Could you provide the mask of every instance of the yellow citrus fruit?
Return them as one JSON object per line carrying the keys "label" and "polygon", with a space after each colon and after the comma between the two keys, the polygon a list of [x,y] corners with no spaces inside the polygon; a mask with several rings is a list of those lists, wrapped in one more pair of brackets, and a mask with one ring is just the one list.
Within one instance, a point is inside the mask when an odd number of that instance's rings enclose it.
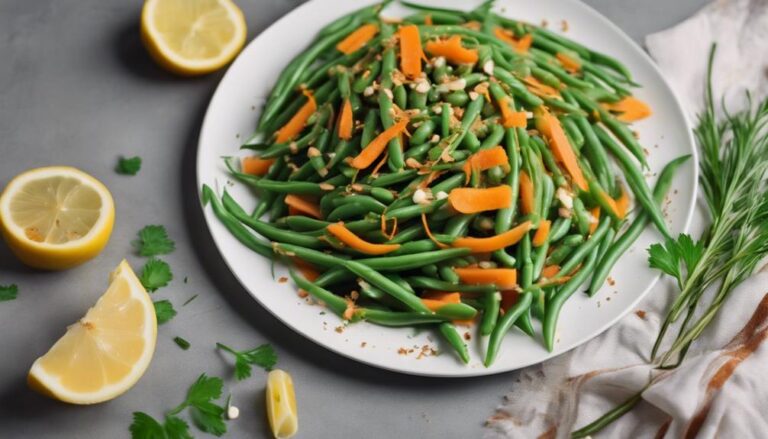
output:
{"label": "yellow citrus fruit", "polygon": [[126,261],[122,261],[115,271],[110,274],[110,284],[107,290],[79,321],[69,326],[66,332],[51,348],[47,353],[35,361],[28,374],[28,383],[34,390],[61,401],[76,404],[93,404],[113,399],[131,388],[143,374],[151,361],[156,344],[157,326],[153,302]]}
{"label": "yellow citrus fruit", "polygon": [[108,242],[114,223],[114,204],[109,190],[95,178],[77,169],[70,167],[57,166],[33,169],[19,175],[10,182],[0,197],[0,228],[5,239],[11,249],[21,261],[30,266],[45,269],[64,269],[78,265],[96,256]]}
{"label": "yellow citrus fruit", "polygon": [[266,390],[266,400],[267,414],[270,427],[274,437],[279,439],[292,437],[298,430],[298,418],[295,394],[293,382],[291,377],[287,372],[277,369],[271,371],[268,375]]}
{"label": "yellow citrus fruit", "polygon": [[247,32],[245,20],[241,10],[230,0],[146,0],[142,11],[141,22],[141,37],[152,58],[165,69],[181,75],[199,75],[209,73],[219,69],[228,63],[239,53],[245,41]]}

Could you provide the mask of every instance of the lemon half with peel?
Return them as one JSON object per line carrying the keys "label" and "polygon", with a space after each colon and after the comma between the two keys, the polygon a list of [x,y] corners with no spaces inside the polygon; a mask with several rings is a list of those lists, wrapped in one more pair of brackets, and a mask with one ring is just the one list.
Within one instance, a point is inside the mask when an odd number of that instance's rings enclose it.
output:
{"label": "lemon half with peel", "polygon": [[28,374],[28,384],[36,391],[62,401],[75,404],[93,404],[113,399],[131,388],[145,372],[152,358],[156,344],[157,326],[153,302],[127,262],[123,260],[110,277],[110,284],[107,290],[79,321],[69,326],[66,333],[51,348],[47,353],[35,361]]}
{"label": "lemon half with peel", "polygon": [[286,372],[280,369],[276,369],[269,372],[267,380],[266,393],[266,405],[269,424],[274,437],[280,439],[289,438],[296,434],[298,430],[298,415],[293,381],[290,375]]}
{"label": "lemon half with peel", "polygon": [[230,0],[146,0],[142,11],[141,22],[141,36],[145,46],[154,60],[165,69],[181,75],[200,75],[215,71],[227,64],[239,53],[246,39],[247,29],[242,11]]}
{"label": "lemon half with peel", "polygon": [[64,269],[78,265],[96,256],[108,242],[114,223],[114,204],[109,190],[95,178],[75,168],[62,166],[55,166],[32,169],[17,176],[9,183],[0,197],[0,226],[3,235],[10,248],[22,262],[33,267],[45,269]]}

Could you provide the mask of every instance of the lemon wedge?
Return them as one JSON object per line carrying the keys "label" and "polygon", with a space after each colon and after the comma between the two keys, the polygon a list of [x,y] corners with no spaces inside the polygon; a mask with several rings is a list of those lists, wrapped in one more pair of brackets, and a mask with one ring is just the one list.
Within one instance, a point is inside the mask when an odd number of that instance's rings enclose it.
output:
{"label": "lemon wedge", "polygon": [[286,372],[279,369],[274,369],[268,374],[266,390],[266,400],[267,414],[270,427],[274,437],[280,439],[293,437],[298,430],[298,418],[296,402],[293,382],[291,376]]}
{"label": "lemon wedge", "polygon": [[131,388],[144,373],[152,358],[156,342],[157,326],[153,302],[126,261],[122,261],[115,271],[110,275],[110,284],[107,290],[79,321],[68,327],[66,332],[47,353],[35,361],[28,374],[28,383],[34,390],[61,401],[76,404],[93,404],[113,399]]}
{"label": "lemon wedge", "polygon": [[243,47],[247,33],[245,20],[241,10],[230,0],[146,0],[142,11],[141,22],[141,37],[151,56],[160,65],[166,69],[181,75],[201,75],[217,70],[231,61]]}
{"label": "lemon wedge", "polygon": [[0,197],[0,226],[4,238],[18,258],[27,265],[44,269],[64,269],[80,264],[96,256],[108,242],[114,224],[114,204],[109,190],[101,183],[90,175],[71,167],[45,167],[31,170],[17,176],[8,185]]}

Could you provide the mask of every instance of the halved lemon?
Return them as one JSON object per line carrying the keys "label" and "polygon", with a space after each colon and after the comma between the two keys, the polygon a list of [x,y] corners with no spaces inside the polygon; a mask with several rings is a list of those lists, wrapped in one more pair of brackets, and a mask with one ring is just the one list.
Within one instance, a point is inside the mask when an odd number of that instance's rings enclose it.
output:
{"label": "halved lemon", "polygon": [[68,327],[64,336],[57,341],[47,353],[35,361],[28,374],[28,383],[34,390],[61,401],[76,404],[93,404],[113,399],[131,388],[144,373],[150,362],[155,349],[157,328],[154,304],[125,259],[110,276],[110,284],[107,290],[79,321]]}
{"label": "halved lemon", "polygon": [[197,75],[209,73],[222,67],[231,61],[241,49],[245,41],[247,32],[245,20],[241,10],[230,0],[146,0],[142,11],[141,22],[141,37],[150,54],[157,63],[168,70],[181,75]]}
{"label": "halved lemon", "polygon": [[57,166],[33,169],[19,175],[10,182],[0,197],[0,226],[4,237],[11,249],[22,262],[33,267],[45,269],[64,269],[80,264],[96,256],[108,242],[114,223],[114,204],[109,190],[95,178],[77,169],[70,167]]}
{"label": "halved lemon", "polygon": [[274,437],[280,439],[293,437],[298,430],[298,418],[294,387],[291,376],[286,372],[280,369],[276,369],[271,371],[268,375],[266,390],[266,400],[267,414],[270,427]]}

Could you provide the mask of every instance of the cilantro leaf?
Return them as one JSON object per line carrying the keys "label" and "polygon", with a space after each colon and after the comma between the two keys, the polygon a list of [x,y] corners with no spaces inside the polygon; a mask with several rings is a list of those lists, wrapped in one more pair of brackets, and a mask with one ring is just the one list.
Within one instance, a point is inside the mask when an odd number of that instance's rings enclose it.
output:
{"label": "cilantro leaf", "polygon": [[212,434],[216,436],[222,436],[226,431],[226,425],[224,421],[225,408],[210,402],[199,402],[191,407],[190,414],[193,422],[201,431]]}
{"label": "cilantro leaf", "polygon": [[189,431],[189,427],[185,421],[175,416],[167,416],[164,425],[166,434],[169,439],[193,439]]}
{"label": "cilantro leaf", "polygon": [[132,439],[163,439],[166,437],[164,427],[152,417],[142,412],[133,412],[133,422],[129,428]]}
{"label": "cilantro leaf", "polygon": [[651,268],[656,268],[667,274],[680,280],[680,258],[677,249],[677,243],[673,240],[668,240],[665,244],[654,243],[648,249],[649,257],[648,261]]}
{"label": "cilantro leaf", "polygon": [[243,380],[251,376],[251,366],[255,365],[270,371],[275,365],[277,361],[277,355],[273,347],[269,344],[265,344],[253,349],[244,351],[237,351],[221,343],[217,343],[217,347],[234,355],[235,355],[235,376],[237,380]]}
{"label": "cilantro leaf", "polygon": [[175,245],[174,241],[170,239],[164,226],[160,225],[147,225],[138,232],[138,239],[133,241],[132,244],[140,256],[149,257],[158,255],[172,253],[175,249]]}
{"label": "cilantro leaf", "polygon": [[141,168],[142,160],[141,158],[137,156],[128,158],[120,156],[115,170],[117,173],[127,175],[136,175]]}
{"label": "cilantro leaf", "polygon": [[704,252],[704,243],[701,241],[694,243],[693,239],[688,234],[680,234],[677,241],[679,253],[685,264],[687,269],[687,272],[690,273],[698,263]]}
{"label": "cilantro leaf", "polygon": [[157,301],[154,301],[154,305],[156,316],[158,326],[171,320],[177,313],[174,308],[172,304],[169,300],[161,300]]}
{"label": "cilantro leaf", "polygon": [[221,398],[223,382],[219,377],[209,377],[203,373],[189,389],[187,395],[187,403],[190,405],[195,405],[202,402],[208,402],[209,400]]}
{"label": "cilantro leaf", "polygon": [[188,341],[178,336],[173,339],[176,344],[182,349],[184,350],[188,350],[191,345]]}
{"label": "cilantro leaf", "polygon": [[150,292],[155,292],[158,288],[166,286],[173,278],[170,266],[165,262],[159,259],[153,258],[148,261],[144,266],[141,274],[139,278],[143,286]]}
{"label": "cilantro leaf", "polygon": [[0,301],[8,301],[16,299],[18,294],[18,288],[16,284],[9,285],[4,286],[0,285]]}

